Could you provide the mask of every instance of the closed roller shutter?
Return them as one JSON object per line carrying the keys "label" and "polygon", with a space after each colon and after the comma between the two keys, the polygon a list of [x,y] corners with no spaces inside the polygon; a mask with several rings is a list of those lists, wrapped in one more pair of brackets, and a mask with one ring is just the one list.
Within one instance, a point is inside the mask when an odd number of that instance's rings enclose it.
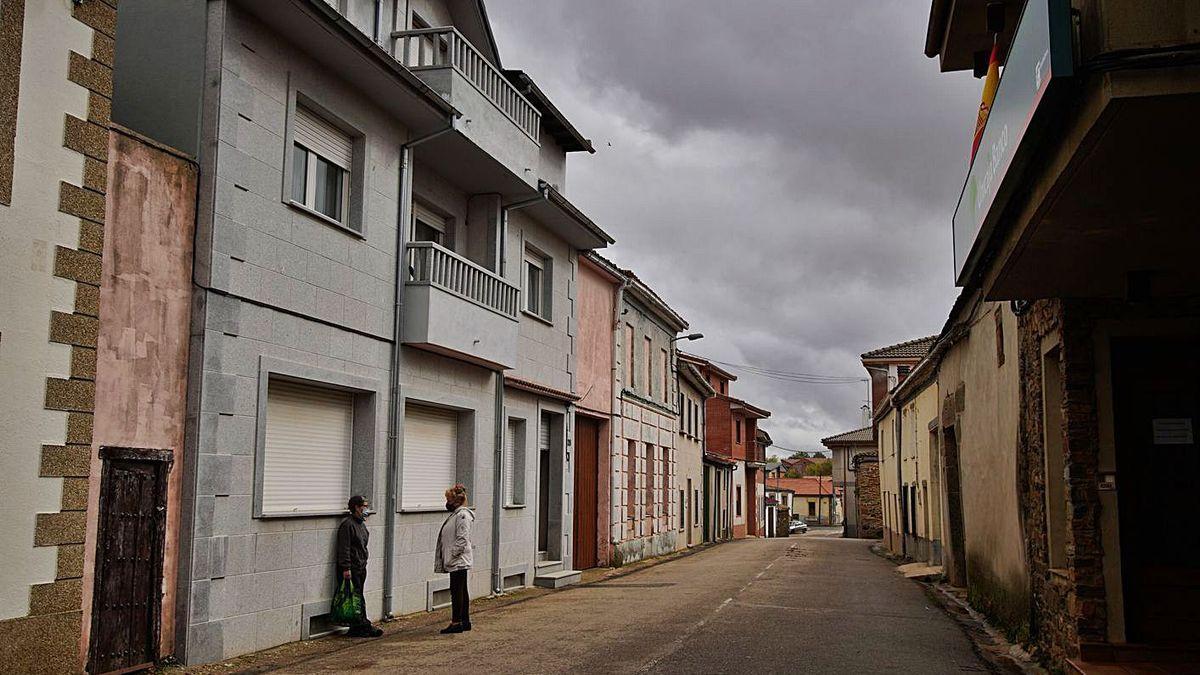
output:
{"label": "closed roller shutter", "polygon": [[406,509],[420,509],[443,508],[445,503],[444,491],[456,483],[457,426],[457,413],[425,406],[409,405],[405,409],[402,497],[402,507]]}
{"label": "closed roller shutter", "polygon": [[539,431],[539,450],[550,451],[550,420],[548,416],[542,415]]}
{"label": "closed roller shutter", "polygon": [[353,409],[352,394],[278,380],[269,382],[268,393],[263,478],[263,513],[268,514],[344,511],[350,488],[350,472],[352,445]]}
{"label": "closed roller shutter", "polygon": [[351,170],[353,141],[350,136],[336,127],[302,107],[296,106],[294,141],[347,171]]}
{"label": "closed roller shutter", "polygon": [[517,432],[518,422],[510,419],[506,433],[503,493],[505,505],[518,505],[524,503],[524,496],[516,494],[518,464],[517,459]]}

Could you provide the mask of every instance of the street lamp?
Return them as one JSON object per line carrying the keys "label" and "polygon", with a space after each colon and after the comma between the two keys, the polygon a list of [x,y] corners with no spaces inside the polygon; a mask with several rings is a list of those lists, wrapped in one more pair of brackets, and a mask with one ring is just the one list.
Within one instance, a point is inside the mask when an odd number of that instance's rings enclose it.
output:
{"label": "street lamp", "polygon": [[677,336],[671,338],[669,342],[673,343],[679,340],[684,340],[693,341],[701,339],[705,336],[700,333],[692,333],[687,335]]}

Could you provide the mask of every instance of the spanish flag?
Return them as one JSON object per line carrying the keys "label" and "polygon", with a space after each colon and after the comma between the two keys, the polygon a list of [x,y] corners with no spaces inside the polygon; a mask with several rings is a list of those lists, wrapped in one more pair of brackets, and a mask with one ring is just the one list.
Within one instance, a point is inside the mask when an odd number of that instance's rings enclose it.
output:
{"label": "spanish flag", "polygon": [[999,81],[999,68],[998,45],[994,43],[991,53],[981,101],[979,108],[971,155],[972,164],[979,147],[996,93]]}

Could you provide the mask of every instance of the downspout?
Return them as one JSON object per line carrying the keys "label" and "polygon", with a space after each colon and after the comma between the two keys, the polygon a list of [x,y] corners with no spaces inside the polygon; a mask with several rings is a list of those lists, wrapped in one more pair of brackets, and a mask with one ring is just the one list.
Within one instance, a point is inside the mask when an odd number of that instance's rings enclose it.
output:
{"label": "downspout", "polygon": [[[618,448],[612,441],[615,437],[615,420],[617,413],[621,408],[620,399],[620,392],[617,387],[619,370],[618,363],[618,358],[620,354],[619,341],[621,334],[621,320],[624,295],[630,283],[630,279],[621,273],[621,282],[616,291],[613,312],[612,338],[611,342],[610,429],[610,456],[615,466],[616,462],[615,452],[625,453],[624,441]],[[611,542],[610,551],[610,565],[618,543],[612,536],[613,529],[611,521],[607,536]],[[616,499],[615,488],[610,479],[610,514],[613,501],[620,504],[622,500]],[[625,519],[620,519],[622,528]]]}
{"label": "downspout", "polygon": [[[497,370],[495,375],[494,398],[495,402],[494,417],[494,461],[493,484],[491,565],[491,583],[493,595],[503,594],[503,582],[500,561],[501,535],[501,514],[503,507],[503,450],[505,442],[505,396],[503,371]],[[508,223],[510,211],[531,206],[545,200],[545,191],[539,191],[539,196],[506,205],[502,205],[497,246],[497,272],[501,277],[505,277],[506,269]]]}
{"label": "downspout", "polygon": [[412,210],[413,150],[417,146],[451,131],[455,128],[455,117],[448,117],[446,127],[409,141],[400,147],[400,199],[395,254],[395,295],[390,362],[387,452],[387,478],[385,508],[385,529],[383,617],[393,617],[394,601],[393,586],[396,537],[397,490],[399,455],[400,363],[403,299],[407,276],[406,251],[406,239]]}

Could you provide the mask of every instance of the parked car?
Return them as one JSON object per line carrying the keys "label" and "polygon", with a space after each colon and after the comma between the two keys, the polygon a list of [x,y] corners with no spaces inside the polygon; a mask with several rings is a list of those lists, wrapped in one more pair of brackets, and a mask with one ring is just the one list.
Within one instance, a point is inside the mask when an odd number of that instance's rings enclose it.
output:
{"label": "parked car", "polygon": [[808,532],[808,524],[802,520],[792,520],[789,525],[789,534],[799,533],[803,534]]}

